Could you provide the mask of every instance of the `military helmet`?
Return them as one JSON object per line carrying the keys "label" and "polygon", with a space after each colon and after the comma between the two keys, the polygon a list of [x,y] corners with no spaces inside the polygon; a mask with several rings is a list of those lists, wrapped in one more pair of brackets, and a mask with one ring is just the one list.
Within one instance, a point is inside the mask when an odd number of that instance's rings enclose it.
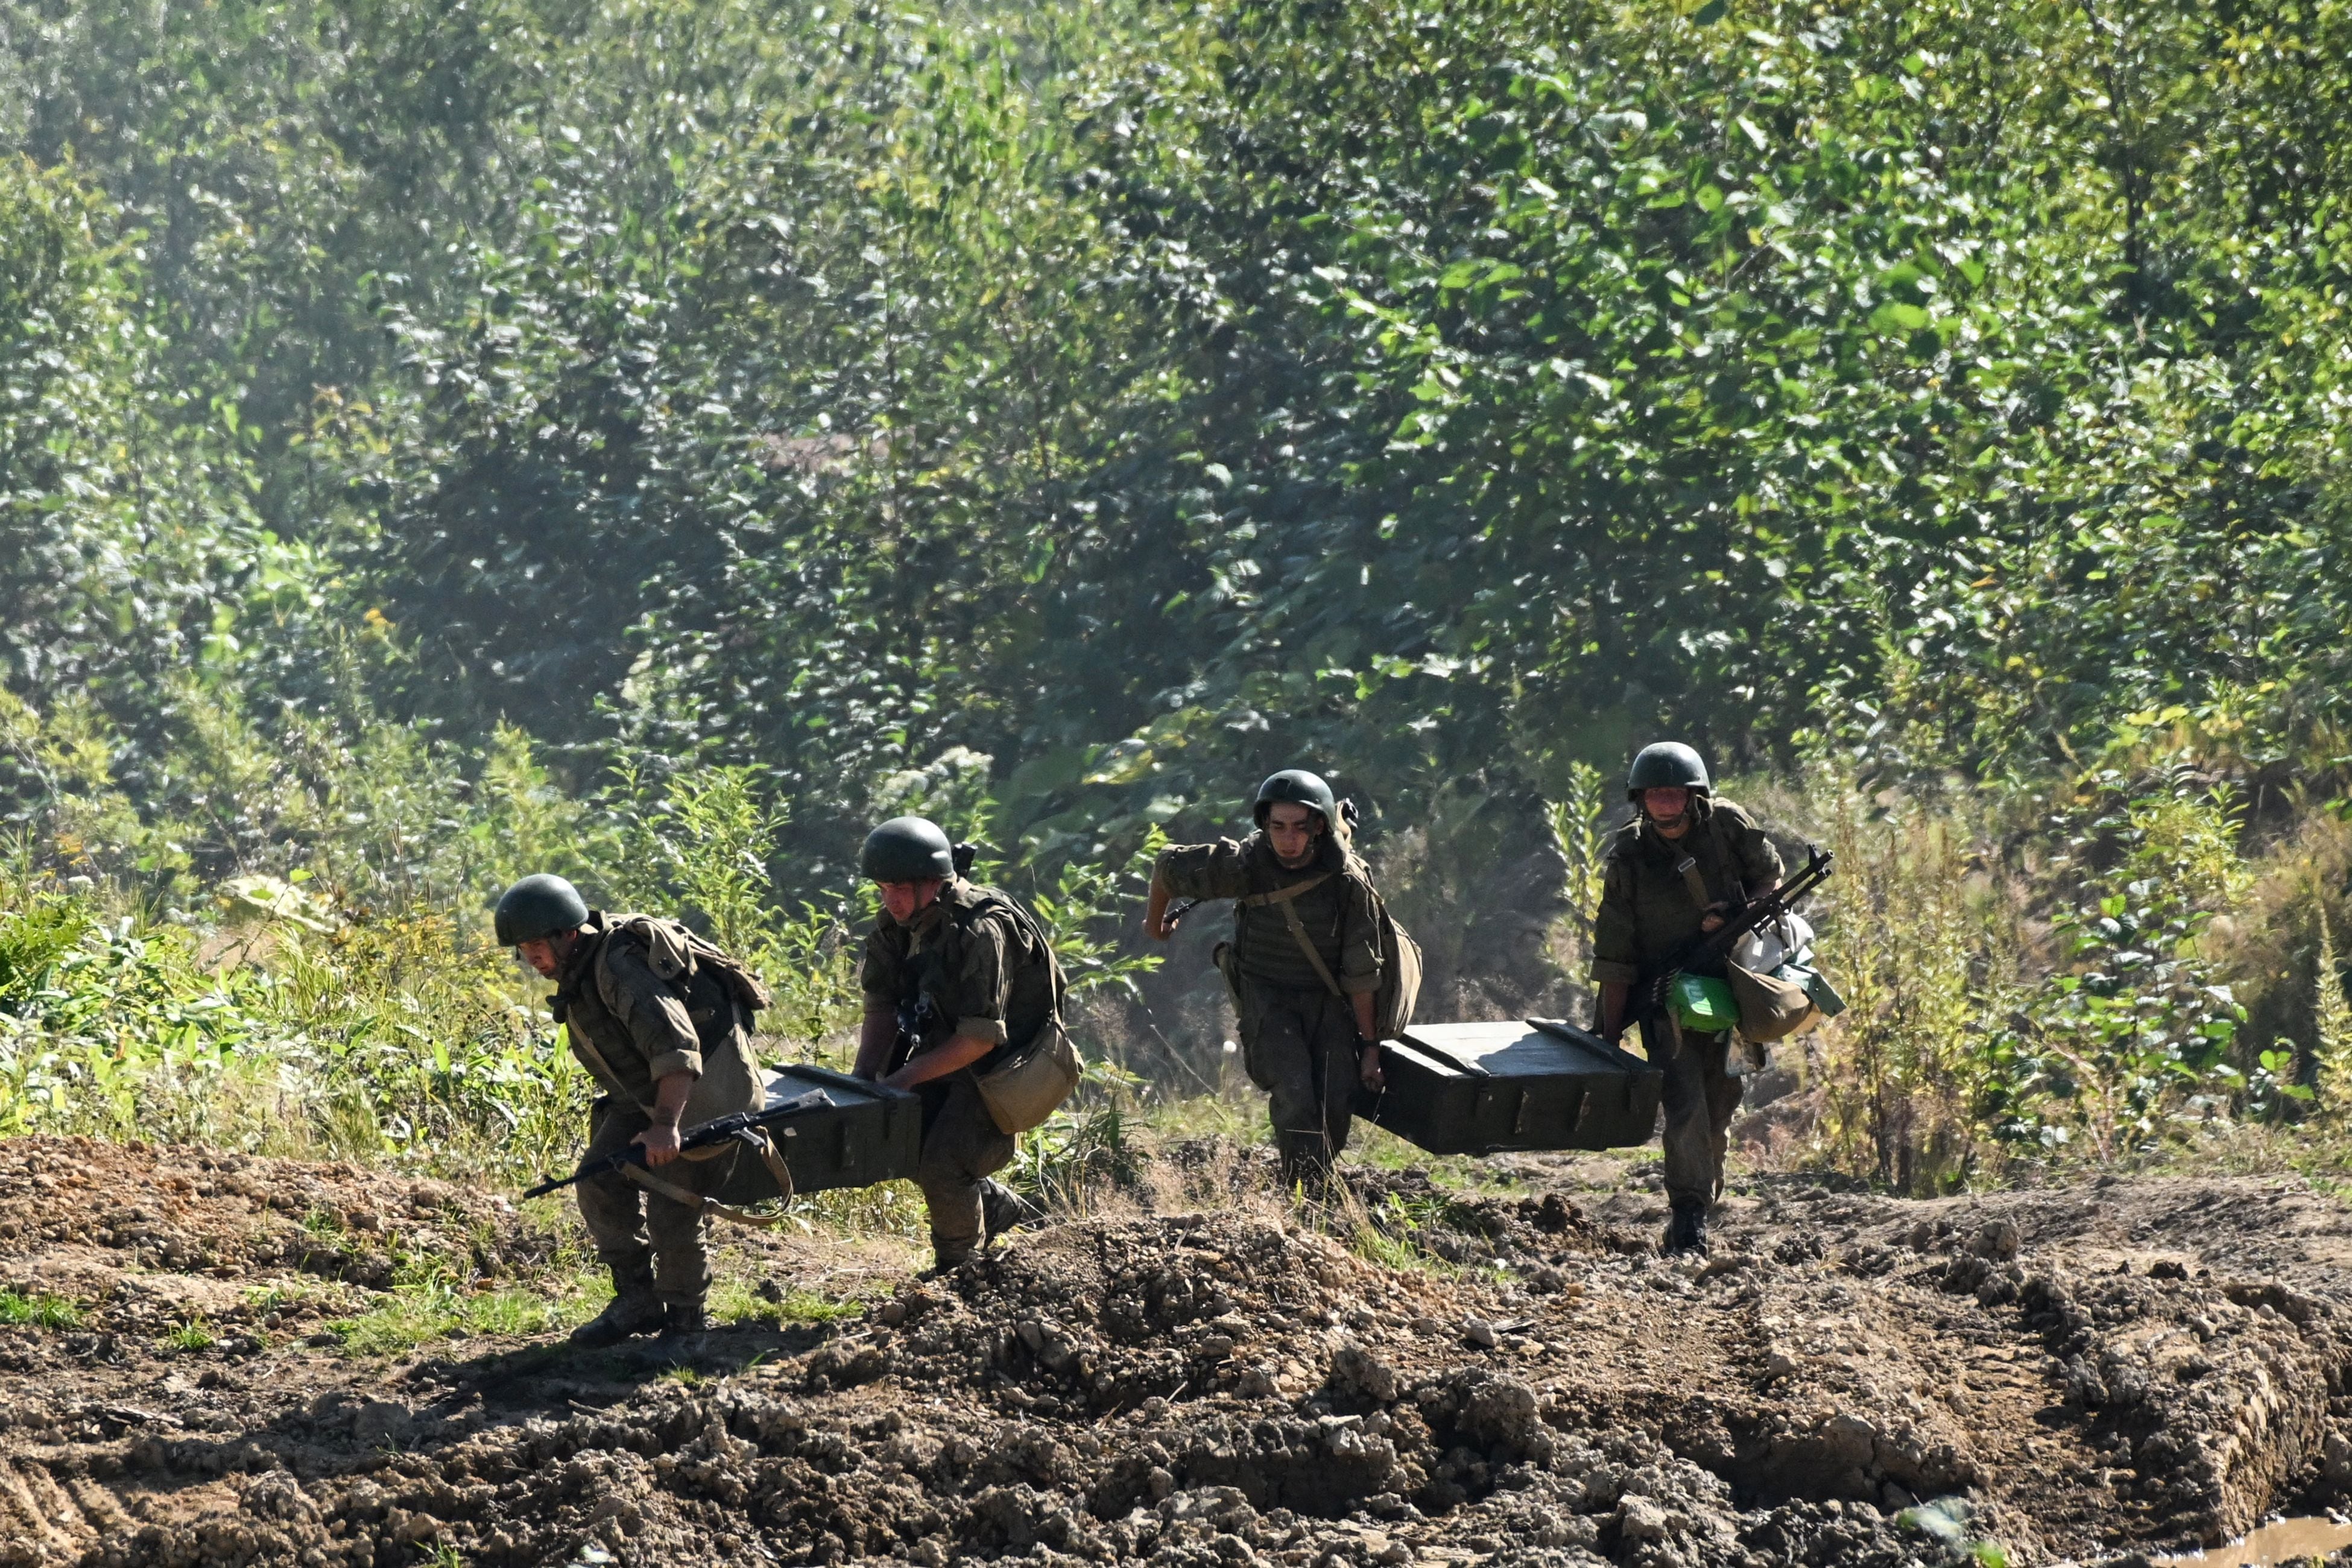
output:
{"label": "military helmet", "polygon": [[1307,770],[1288,769],[1272,774],[1259,785],[1254,807],[1254,817],[1260,828],[1265,825],[1271,805],[1281,802],[1307,805],[1321,815],[1328,827],[1338,820],[1338,808],[1332,790],[1323,777]]}
{"label": "military helmet", "polygon": [[501,895],[495,908],[494,921],[497,942],[504,947],[543,939],[584,925],[591,911],[574,886],[562,877],[543,873],[528,876],[515,882]]}
{"label": "military helmet", "polygon": [[921,816],[903,816],[882,823],[868,834],[861,850],[859,864],[861,875],[877,882],[908,882],[934,878],[948,879],[956,876],[954,851],[948,836],[936,824]]}
{"label": "military helmet", "polygon": [[1636,803],[1646,789],[1671,786],[1686,788],[1702,795],[1711,794],[1711,783],[1704,762],[1694,749],[1681,742],[1664,742],[1645,746],[1633,761],[1627,782],[1627,797]]}

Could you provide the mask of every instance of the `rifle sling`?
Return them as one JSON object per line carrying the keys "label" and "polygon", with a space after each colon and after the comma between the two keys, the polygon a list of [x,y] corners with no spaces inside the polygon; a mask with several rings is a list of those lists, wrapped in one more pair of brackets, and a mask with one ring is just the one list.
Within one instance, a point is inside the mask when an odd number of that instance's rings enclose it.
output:
{"label": "rifle sling", "polygon": [[1235,900],[1236,906],[1277,906],[1285,918],[1288,930],[1318,976],[1333,996],[1344,998],[1345,994],[1321,957],[1295,907],[1295,900],[1329,879],[1331,873],[1326,872],[1266,893],[1250,895]]}
{"label": "rifle sling", "polygon": [[[772,1228],[781,1222],[782,1215],[758,1215],[694,1193],[633,1163],[622,1166],[622,1173],[640,1187],[706,1215],[753,1228]],[[768,1128],[748,1129],[741,1137],[752,1144],[779,1186],[779,1199],[789,1199],[795,1191],[790,1171],[775,1147]],[[681,1152],[687,1159],[709,1159],[727,1147],[727,1142],[701,1150]]]}
{"label": "rifle sling", "polygon": [[1715,901],[1710,895],[1695,856],[1685,856],[1675,868],[1684,880],[1686,889],[1696,907],[1703,913],[1710,910]]}
{"label": "rifle sling", "polygon": [[609,1062],[583,1031],[566,1026],[565,1033],[568,1043],[587,1058],[589,1064],[611,1087],[614,1093],[627,1099],[650,1120],[655,1114],[653,1108],[625,1094],[621,1079]]}

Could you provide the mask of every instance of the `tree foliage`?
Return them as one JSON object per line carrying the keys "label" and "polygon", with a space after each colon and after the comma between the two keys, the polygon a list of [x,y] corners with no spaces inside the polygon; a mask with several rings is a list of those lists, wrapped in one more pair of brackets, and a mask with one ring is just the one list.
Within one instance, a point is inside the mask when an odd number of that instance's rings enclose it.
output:
{"label": "tree foliage", "polygon": [[992,831],[1050,889],[1064,864],[1228,820],[1256,774],[1313,759],[1391,826],[1451,813],[1487,843],[1527,833],[1643,739],[1687,734],[1727,764],[1842,760],[1884,776],[2044,775],[2181,736],[2236,765],[2327,754],[2342,710],[2348,13],[2344,5],[1703,5],[1318,3],[780,8],[749,0],[246,0],[199,8],[10,5],[0,115],[25,158],[5,175],[11,700],[18,803],[110,795],[155,867],[245,865],[325,834],[362,771],[402,770],[446,804],[488,787],[501,723],[534,741],[574,795],[707,762],[756,769],[792,806],[771,846],[782,886],[825,886],[894,781],[953,754],[988,758]]}

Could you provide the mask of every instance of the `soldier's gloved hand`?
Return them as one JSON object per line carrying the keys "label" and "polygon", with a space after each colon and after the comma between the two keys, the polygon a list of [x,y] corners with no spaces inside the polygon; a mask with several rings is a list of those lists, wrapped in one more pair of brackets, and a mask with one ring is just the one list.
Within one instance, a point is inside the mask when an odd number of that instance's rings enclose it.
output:
{"label": "soldier's gloved hand", "polygon": [[1360,1079],[1367,1089],[1376,1091],[1385,1089],[1385,1080],[1379,1048],[1376,1044],[1360,1039]]}
{"label": "soldier's gloved hand", "polygon": [[645,1163],[651,1169],[657,1169],[677,1159],[680,1153],[680,1136],[678,1128],[673,1125],[656,1125],[639,1134],[632,1142],[645,1150]]}

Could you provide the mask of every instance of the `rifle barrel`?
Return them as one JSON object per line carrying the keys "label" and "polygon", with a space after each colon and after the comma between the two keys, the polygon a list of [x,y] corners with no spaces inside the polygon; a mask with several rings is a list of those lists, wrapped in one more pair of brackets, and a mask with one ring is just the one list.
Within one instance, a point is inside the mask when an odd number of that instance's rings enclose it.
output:
{"label": "rifle barrel", "polygon": [[1741,909],[1730,914],[1716,931],[1694,936],[1654,973],[1642,979],[1633,989],[1629,1022],[1653,1015],[1664,1005],[1665,987],[1672,978],[1709,950],[1727,951],[1733,942],[1771,916],[1785,912],[1817,888],[1829,877],[1835,857],[1809,845],[1807,865],[1771,892],[1748,901]]}
{"label": "rifle barrel", "polygon": [[[782,1103],[756,1111],[734,1112],[687,1130],[680,1135],[680,1150],[703,1147],[797,1115],[827,1108],[831,1102],[822,1089],[810,1089]],[[593,1174],[634,1164],[649,1169],[629,1152],[638,1146],[633,1142],[622,1150],[591,1163],[583,1163],[568,1177],[548,1177],[521,1194],[526,1200],[545,1195]]]}

